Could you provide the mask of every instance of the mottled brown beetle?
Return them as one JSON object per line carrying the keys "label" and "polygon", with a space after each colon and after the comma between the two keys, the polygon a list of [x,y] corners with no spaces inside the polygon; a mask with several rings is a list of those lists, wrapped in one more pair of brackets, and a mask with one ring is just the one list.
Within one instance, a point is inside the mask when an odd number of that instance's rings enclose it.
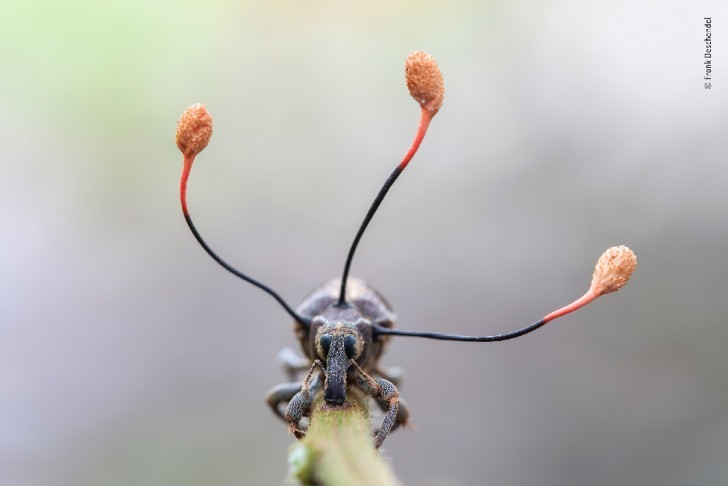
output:
{"label": "mottled brown beetle", "polygon": [[[338,305],[338,294],[341,284],[340,279],[334,279],[312,292],[296,310],[302,318],[310,320],[307,327],[296,321],[296,333],[307,359],[302,359],[289,349],[284,349],[279,357],[293,380],[297,371],[309,371],[303,382],[282,384],[272,389],[267,396],[268,403],[279,416],[288,422],[292,431],[300,438],[305,434],[300,425],[302,418],[310,416],[315,396],[323,389],[323,398],[329,405],[342,405],[347,397],[347,386],[354,386],[373,397],[385,413],[381,426],[375,434],[375,444],[380,446],[390,431],[400,425],[406,423],[408,412],[406,406],[399,399],[399,394],[395,384],[398,377],[379,367],[379,361],[389,337],[378,334],[375,330],[392,328],[394,314],[386,301],[365,282],[357,279],[350,279],[347,289],[346,305]],[[289,402],[285,412],[279,406],[285,402]],[[322,372],[314,375],[317,368]]]}
{"label": "mottled brown beetle", "polygon": [[[433,58],[420,50],[408,56],[405,66],[407,84],[411,95],[421,105],[421,117],[414,141],[401,162],[386,180],[368,211],[351,245],[341,279],[334,279],[313,291],[295,311],[274,290],[232,267],[218,256],[200,236],[189,215],[186,200],[187,182],[194,159],[208,145],[212,132],[212,119],[204,106],[197,104],[187,109],[179,120],[176,143],[185,156],[180,186],[180,199],[185,220],[196,239],[209,255],[230,272],[271,295],[294,320],[295,331],[306,358],[297,357],[289,348],[282,352],[281,359],[292,381],[275,387],[268,393],[267,401],[273,411],[289,424],[289,428],[299,438],[305,435],[304,418],[310,417],[315,400],[321,394],[329,406],[341,406],[346,402],[348,389],[356,388],[373,398],[385,414],[381,425],[374,435],[376,447],[380,447],[390,431],[407,422],[409,413],[397,390],[398,374],[380,368],[379,361],[390,336],[394,335],[469,342],[493,342],[515,338],[536,330],[548,322],[580,308],[602,295],[619,290],[627,281],[636,267],[636,258],[629,248],[622,246],[610,248],[600,258],[595,269],[591,285],[586,294],[572,303],[554,311],[532,324],[518,330],[491,336],[473,336],[398,330],[393,327],[395,315],[386,300],[364,281],[348,278],[353,255],[365,230],[388,191],[417,151],[432,119],[442,105],[444,90],[442,76]],[[302,382],[295,382],[296,373],[309,371]]]}

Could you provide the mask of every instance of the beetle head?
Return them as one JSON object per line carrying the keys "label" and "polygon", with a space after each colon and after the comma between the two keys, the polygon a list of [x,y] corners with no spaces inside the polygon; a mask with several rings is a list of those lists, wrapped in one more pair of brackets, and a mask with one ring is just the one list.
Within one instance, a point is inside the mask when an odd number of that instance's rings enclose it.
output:
{"label": "beetle head", "polygon": [[371,342],[371,323],[365,319],[353,307],[332,305],[322,314],[311,320],[313,341],[312,346],[318,359],[326,363],[326,368],[324,388],[324,399],[329,404],[340,405],[346,400],[347,374],[352,360],[359,362],[366,360]]}

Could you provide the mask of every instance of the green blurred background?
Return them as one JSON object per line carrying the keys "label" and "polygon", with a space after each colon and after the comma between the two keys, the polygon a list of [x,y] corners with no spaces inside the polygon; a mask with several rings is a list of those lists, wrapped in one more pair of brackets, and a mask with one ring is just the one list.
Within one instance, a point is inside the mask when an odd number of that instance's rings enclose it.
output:
{"label": "green blurred background", "polygon": [[362,241],[352,273],[371,282],[394,304],[402,328],[469,333],[497,333],[527,324],[585,292],[596,257],[609,246],[626,243],[638,253],[640,267],[626,289],[527,337],[506,343],[478,345],[397,338],[383,361],[407,370],[401,393],[410,405],[416,430],[398,431],[385,442],[385,453],[405,485],[725,485],[728,481],[728,296],[725,273],[728,265],[728,139],[728,46],[716,41],[713,89],[703,89],[704,16],[713,16],[715,38],[726,38],[725,2],[652,1],[328,2],[319,1],[213,2],[4,1],[0,34],[0,141],[3,153],[0,193],[0,483],[4,485],[278,485],[286,475],[286,451],[292,439],[263,403],[266,390],[286,379],[274,360],[279,348],[295,345],[289,318],[272,299],[221,270],[197,246],[180,215],[177,189],[182,160],[173,138],[177,118],[190,103],[205,102],[215,119],[215,136],[193,171],[188,202],[200,230],[223,257],[279,290],[292,303],[341,270],[349,244],[374,194],[411,142],[420,111],[403,84],[403,61],[409,52],[423,48],[438,59],[446,81],[446,101],[418,155],[396,185]]}

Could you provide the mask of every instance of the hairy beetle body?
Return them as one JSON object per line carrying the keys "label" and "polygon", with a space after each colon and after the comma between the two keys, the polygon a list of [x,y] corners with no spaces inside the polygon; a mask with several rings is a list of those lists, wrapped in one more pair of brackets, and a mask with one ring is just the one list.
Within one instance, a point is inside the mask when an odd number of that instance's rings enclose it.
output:
{"label": "hairy beetle body", "polygon": [[[348,389],[354,387],[375,399],[385,413],[382,425],[375,433],[375,442],[380,445],[392,429],[406,422],[408,415],[406,408],[400,403],[398,390],[393,382],[398,379],[378,364],[390,336],[374,334],[375,327],[391,329],[396,316],[387,301],[367,283],[358,279],[350,279],[347,287],[346,300],[342,305],[339,300],[340,279],[332,279],[310,293],[296,309],[297,314],[310,323],[307,327],[298,320],[294,321],[294,329],[306,359],[298,358],[288,350],[282,354],[283,364],[292,376],[308,369],[308,374],[302,382],[283,384],[273,388],[268,395],[268,402],[276,414],[288,422],[292,431],[301,438],[305,433],[305,428],[301,422],[304,417],[310,416],[313,404],[319,393],[323,393],[323,399],[330,405],[341,405],[345,403]],[[282,402],[289,402],[284,412],[281,408]]]}

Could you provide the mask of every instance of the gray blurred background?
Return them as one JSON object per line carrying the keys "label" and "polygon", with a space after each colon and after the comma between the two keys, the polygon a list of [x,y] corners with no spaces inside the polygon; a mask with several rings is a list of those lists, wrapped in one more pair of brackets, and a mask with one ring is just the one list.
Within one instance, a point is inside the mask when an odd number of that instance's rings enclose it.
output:
{"label": "gray blurred background", "polygon": [[201,485],[281,484],[291,437],[263,402],[265,391],[286,379],[274,360],[279,348],[295,345],[289,318],[271,298],[220,269],[195,243],[180,214],[177,190],[182,161],[173,139],[177,118],[190,103],[205,102],[215,119],[215,136],[193,170],[188,197],[192,214],[209,243],[233,264],[278,289],[294,306],[309,290],[340,272],[351,240],[375,193],[411,142],[420,110],[404,88],[403,61],[409,52],[423,48],[438,59],[446,81],[446,101],[418,155],[398,181],[364,238],[351,272],[375,285],[394,305],[401,328],[466,333],[497,333],[530,323],[586,291],[596,259],[610,245],[625,244],[637,251],[640,267],[625,289],[522,339],[498,344],[462,344],[398,338],[383,361],[407,370],[401,393],[411,406],[416,430],[397,431],[385,443],[385,453],[405,485],[725,485],[728,481],[728,303],[725,277],[728,241],[728,140],[728,45],[716,41],[713,89],[703,87],[704,16],[713,17],[715,39],[728,36],[726,3],[677,1],[547,2],[362,2],[346,5],[320,1],[223,2],[63,2],[10,0],[1,6],[0,143],[3,151],[0,183],[0,485]]}

